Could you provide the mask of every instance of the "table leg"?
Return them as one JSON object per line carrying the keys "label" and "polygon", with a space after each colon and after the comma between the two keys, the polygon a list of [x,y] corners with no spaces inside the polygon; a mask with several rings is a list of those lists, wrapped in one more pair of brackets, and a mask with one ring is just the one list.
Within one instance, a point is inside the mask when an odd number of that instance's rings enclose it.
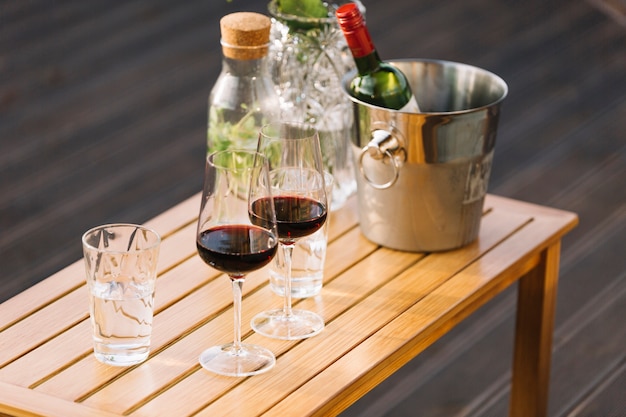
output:
{"label": "table leg", "polygon": [[547,413],[552,339],[559,267],[560,240],[542,252],[539,264],[519,281],[517,311],[517,316],[511,397],[509,415],[513,417],[545,417]]}

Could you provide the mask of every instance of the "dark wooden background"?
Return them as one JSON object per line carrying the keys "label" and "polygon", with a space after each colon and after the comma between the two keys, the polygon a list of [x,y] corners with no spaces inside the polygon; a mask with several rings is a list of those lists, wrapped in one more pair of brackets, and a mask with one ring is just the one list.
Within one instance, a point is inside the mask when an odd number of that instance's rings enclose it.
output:
{"label": "dark wooden background", "polygon": [[[80,234],[90,226],[113,221],[143,222],[200,190],[205,149],[207,95],[221,67],[218,18],[233,10],[265,11],[265,0],[128,0],[0,0],[0,302],[81,257]],[[364,0],[370,29],[382,58],[437,58],[473,64],[495,72],[506,80],[511,90],[504,104],[489,192],[573,211],[580,215],[580,225],[564,241],[554,343],[550,405],[550,416],[626,416],[626,7],[623,0]],[[345,416],[504,416],[508,400],[515,297],[514,288],[505,292],[345,412]]]}

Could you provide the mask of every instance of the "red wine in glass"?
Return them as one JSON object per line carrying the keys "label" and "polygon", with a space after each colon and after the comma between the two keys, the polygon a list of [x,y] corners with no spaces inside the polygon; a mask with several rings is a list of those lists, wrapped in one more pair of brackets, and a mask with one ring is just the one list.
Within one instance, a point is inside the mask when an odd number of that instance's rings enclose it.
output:
{"label": "red wine in glass", "polygon": [[[279,195],[274,197],[277,226],[279,238],[284,243],[293,243],[296,239],[307,236],[314,233],[323,226],[327,217],[327,211],[325,205],[311,198],[295,196],[283,196]],[[260,199],[251,204],[251,221],[255,224],[255,218],[264,218],[263,207],[267,206],[265,202]]]}
{"label": "red wine in glass", "polygon": [[278,242],[275,236],[267,230],[260,227],[249,225],[224,225],[211,228],[200,233],[196,242],[199,255],[207,264],[232,276],[240,277],[250,272],[261,268],[269,263],[277,252]]}

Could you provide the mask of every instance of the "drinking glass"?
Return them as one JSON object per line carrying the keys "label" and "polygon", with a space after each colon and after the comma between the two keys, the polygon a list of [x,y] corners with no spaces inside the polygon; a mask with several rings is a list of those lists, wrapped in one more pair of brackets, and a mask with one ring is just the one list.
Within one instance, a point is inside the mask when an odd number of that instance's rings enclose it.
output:
{"label": "drinking glass", "polygon": [[[329,202],[330,209],[325,222],[321,229],[310,235],[298,240],[292,253],[291,274],[291,293],[293,298],[307,298],[317,296],[321,291],[323,284],[323,278],[328,239],[330,217],[332,216],[332,202]],[[280,296],[284,296],[286,276],[283,251],[279,250],[269,268],[270,287],[274,293]],[[325,172],[325,182],[327,199],[331,201],[334,179],[330,173]]]}
{"label": "drinking glass", "polygon": [[286,276],[283,308],[266,311],[258,314],[252,319],[251,326],[258,333],[273,338],[291,340],[307,338],[317,334],[324,328],[324,320],[317,314],[310,311],[292,308],[291,274],[292,270],[292,253],[298,239],[311,235],[324,226],[327,216],[327,199],[319,140],[317,130],[307,125],[296,123],[279,123],[263,126],[259,136],[258,151],[268,157],[270,168],[269,174],[276,213],[278,236],[283,251]]}
{"label": "drinking glass", "polygon": [[92,228],[83,234],[82,241],[85,268],[90,298],[90,318],[92,325],[95,357],[103,363],[116,366],[128,366],[140,363],[147,359],[149,354],[152,329],[154,297],[157,274],[157,263],[161,239],[157,232],[141,225],[129,224],[108,224]]}
{"label": "drinking glass", "polygon": [[[253,151],[227,150],[214,153],[207,157],[202,200],[198,222],[196,242],[198,252],[203,261],[214,268],[227,274],[231,280],[234,303],[234,342],[211,347],[201,353],[199,361],[204,368],[218,374],[230,376],[248,376],[268,371],[275,363],[275,357],[271,351],[262,346],[241,343],[241,318],[242,288],[246,274],[267,265],[276,254],[278,245],[277,227],[274,206],[270,187],[267,158]],[[251,204],[255,205],[256,215],[251,215]]]}

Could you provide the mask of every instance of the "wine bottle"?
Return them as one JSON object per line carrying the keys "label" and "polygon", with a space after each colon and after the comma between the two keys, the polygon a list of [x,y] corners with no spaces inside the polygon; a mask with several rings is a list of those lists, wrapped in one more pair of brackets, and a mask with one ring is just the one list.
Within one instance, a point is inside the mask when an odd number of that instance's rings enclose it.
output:
{"label": "wine bottle", "polygon": [[381,60],[374,46],[358,6],[354,3],[348,3],[339,7],[336,11],[336,16],[355,61],[358,73],[351,82],[349,86],[351,95],[362,101],[376,106],[388,108],[405,112],[420,112],[419,108],[405,75],[396,67]]}

